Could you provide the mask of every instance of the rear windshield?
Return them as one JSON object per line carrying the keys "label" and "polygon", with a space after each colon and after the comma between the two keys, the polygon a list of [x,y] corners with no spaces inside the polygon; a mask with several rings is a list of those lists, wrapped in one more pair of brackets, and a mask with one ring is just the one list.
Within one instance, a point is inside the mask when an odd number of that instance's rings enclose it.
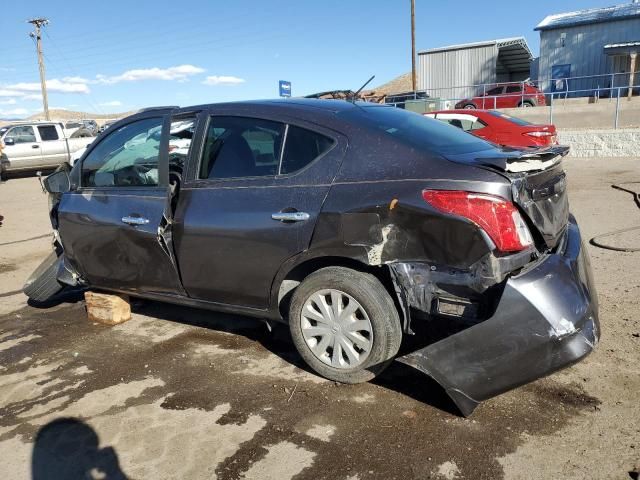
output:
{"label": "rear windshield", "polygon": [[521,126],[525,126],[532,125],[531,123],[521,119],[514,117],[511,116],[504,113],[493,110],[490,110],[486,112],[490,114],[493,116],[507,120]]}
{"label": "rear windshield", "polygon": [[443,122],[401,109],[390,107],[362,107],[358,109],[349,109],[337,114],[346,119],[352,119],[357,123],[363,122],[369,127],[414,147],[443,155],[475,152],[494,148],[492,145],[460,129]]}

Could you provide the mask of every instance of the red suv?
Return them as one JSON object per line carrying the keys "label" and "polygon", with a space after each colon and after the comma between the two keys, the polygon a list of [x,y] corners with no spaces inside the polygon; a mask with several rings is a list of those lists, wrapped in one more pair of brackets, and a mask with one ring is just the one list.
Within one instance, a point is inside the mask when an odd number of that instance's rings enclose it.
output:
{"label": "red suv", "polygon": [[544,93],[534,86],[527,83],[514,83],[510,84],[502,84],[489,90],[484,94],[480,96],[462,100],[455,105],[455,109],[484,109],[507,108],[524,107],[545,106],[546,102]]}

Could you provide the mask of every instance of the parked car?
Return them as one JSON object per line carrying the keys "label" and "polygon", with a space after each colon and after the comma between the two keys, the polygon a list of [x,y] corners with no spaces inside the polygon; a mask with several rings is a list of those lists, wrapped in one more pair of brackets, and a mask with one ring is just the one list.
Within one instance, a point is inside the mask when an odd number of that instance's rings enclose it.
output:
{"label": "parked car", "polygon": [[69,162],[73,153],[87,146],[92,141],[85,138],[67,138],[60,124],[55,122],[35,122],[31,123],[21,122],[0,127],[0,140],[4,145],[2,157],[0,163],[0,176],[4,177],[8,172],[33,171],[40,169],[54,169],[64,162]]}
{"label": "parked car", "polygon": [[415,92],[411,91],[411,92],[396,93],[386,96],[384,102],[386,104],[391,104],[398,108],[404,109],[407,102],[418,100],[423,100],[431,97],[423,91],[419,91]]}
{"label": "parked car", "polygon": [[508,108],[525,107],[546,106],[546,101],[544,93],[535,86],[528,83],[513,83],[509,84],[502,84],[492,88],[482,95],[468,99],[464,99],[455,104],[455,109],[485,109]]}
{"label": "parked car", "polygon": [[530,147],[545,147],[557,144],[557,134],[555,126],[551,124],[545,125],[532,124],[526,121],[495,110],[473,110],[464,109],[460,110],[448,110],[426,113],[425,116],[439,120],[459,128],[476,136],[496,144],[515,148]]}
{"label": "parked car", "polygon": [[99,129],[99,133],[102,133],[115,123],[117,122],[115,121],[106,121]]}
{"label": "parked car", "polygon": [[69,121],[63,124],[62,124],[66,138],[84,138],[88,137],[93,136],[92,132],[86,127],[82,121]]}
{"label": "parked car", "polygon": [[[570,215],[562,159],[567,147],[550,148],[533,153],[502,149],[441,122],[417,114],[381,105],[329,100],[292,99],[208,105],[187,108],[146,111],[119,121],[97,140],[70,172],[66,166],[45,179],[44,186],[52,195],[51,220],[56,233],[55,250],[27,281],[24,291],[33,301],[46,301],[66,285],[91,288],[288,323],[296,348],[313,371],[336,382],[355,383],[370,380],[384,370],[397,354],[404,335],[419,334],[417,350],[400,358],[439,381],[464,414],[470,414],[479,402],[580,360],[594,348],[599,337],[598,308],[588,260],[575,219]],[[185,120],[193,124],[180,138],[192,138],[180,161],[169,155],[170,138]],[[170,188],[170,172],[182,163],[180,188]]]}
{"label": "parked car", "polygon": [[81,121],[82,124],[84,128],[90,132],[93,137],[99,133],[99,129],[96,120],[86,119]]}

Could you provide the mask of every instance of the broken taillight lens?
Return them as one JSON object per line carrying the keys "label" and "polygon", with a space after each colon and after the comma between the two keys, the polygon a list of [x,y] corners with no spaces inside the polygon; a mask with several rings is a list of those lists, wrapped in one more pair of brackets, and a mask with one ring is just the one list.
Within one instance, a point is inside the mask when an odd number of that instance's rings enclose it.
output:
{"label": "broken taillight lens", "polygon": [[462,191],[438,190],[423,190],[422,195],[424,200],[439,211],[463,217],[477,225],[484,230],[494,243],[501,253],[522,251],[533,243],[532,237],[526,224],[514,204],[501,197],[486,194]]}

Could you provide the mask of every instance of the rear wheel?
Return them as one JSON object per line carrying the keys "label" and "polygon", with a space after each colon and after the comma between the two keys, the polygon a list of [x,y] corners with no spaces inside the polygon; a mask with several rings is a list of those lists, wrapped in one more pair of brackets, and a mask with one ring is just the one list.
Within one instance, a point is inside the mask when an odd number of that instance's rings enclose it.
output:
{"label": "rear wheel", "polygon": [[527,108],[532,107],[534,106],[533,102],[529,101],[523,101],[525,102],[520,102],[518,105],[518,107]]}
{"label": "rear wheel", "polygon": [[397,310],[391,297],[379,280],[372,275],[341,267],[326,267],[308,276],[294,291],[290,307],[289,324],[294,343],[299,353],[312,369],[325,378],[345,383],[358,383],[371,380],[388,366],[399,349],[402,337],[400,322]]}
{"label": "rear wheel", "polygon": [[58,257],[55,251],[31,274],[23,288],[24,294],[32,300],[36,302],[43,303],[48,301],[63,290],[64,285],[57,281],[58,263]]}

